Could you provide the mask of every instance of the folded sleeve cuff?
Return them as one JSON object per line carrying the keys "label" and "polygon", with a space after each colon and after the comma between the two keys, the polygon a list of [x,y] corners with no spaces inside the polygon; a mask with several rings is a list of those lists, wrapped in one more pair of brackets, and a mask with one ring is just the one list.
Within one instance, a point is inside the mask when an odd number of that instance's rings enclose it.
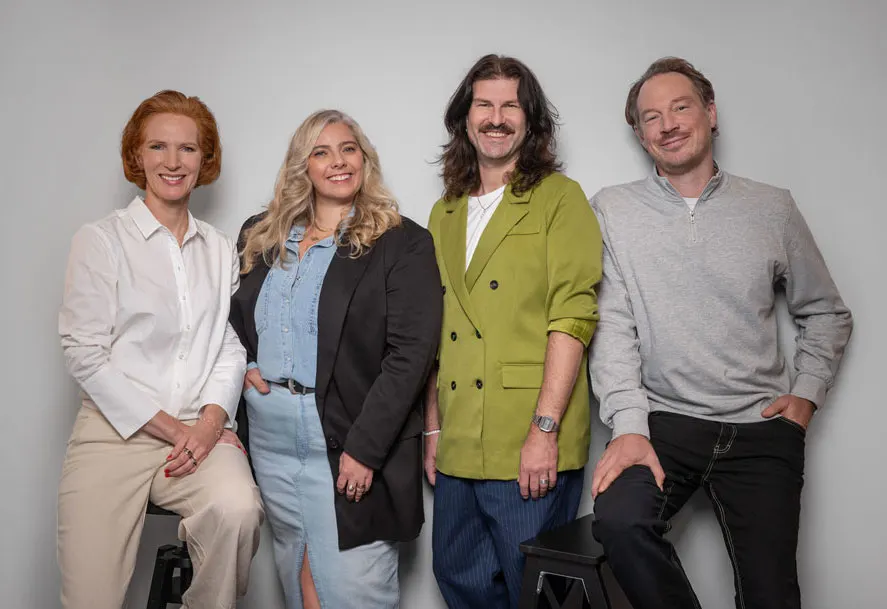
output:
{"label": "folded sleeve cuff", "polygon": [[225,428],[230,428],[235,419],[241,395],[241,386],[214,386],[206,387],[200,396],[201,410],[205,405],[212,404],[217,404],[227,413],[228,419],[225,423]]}
{"label": "folded sleeve cuff", "polygon": [[791,394],[811,401],[818,409],[824,404],[827,391],[827,386],[825,382],[817,377],[807,374],[799,374],[795,379],[791,390]]}
{"label": "folded sleeve cuff", "polygon": [[643,436],[649,438],[648,411],[638,408],[630,408],[615,413],[612,418],[613,426],[613,439],[622,435],[631,434],[638,434]]}
{"label": "folded sleeve cuff", "polygon": [[159,406],[141,392],[134,389],[129,381],[123,377],[108,370],[102,370],[80,384],[83,389],[113,427],[124,440],[128,439],[154,417],[160,410]]}
{"label": "folded sleeve cuff", "polygon": [[548,332],[561,332],[571,336],[583,343],[586,348],[589,344],[597,322],[589,320],[572,318],[563,318],[551,321],[548,327]]}

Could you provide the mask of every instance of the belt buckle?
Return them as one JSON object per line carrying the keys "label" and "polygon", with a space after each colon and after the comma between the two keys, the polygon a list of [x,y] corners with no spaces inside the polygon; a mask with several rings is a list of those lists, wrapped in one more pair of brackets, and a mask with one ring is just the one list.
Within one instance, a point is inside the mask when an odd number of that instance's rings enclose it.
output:
{"label": "belt buckle", "polygon": [[291,393],[295,395],[306,395],[306,387],[299,385],[303,388],[300,390],[295,387],[295,383],[294,379],[290,378],[287,381],[287,386]]}

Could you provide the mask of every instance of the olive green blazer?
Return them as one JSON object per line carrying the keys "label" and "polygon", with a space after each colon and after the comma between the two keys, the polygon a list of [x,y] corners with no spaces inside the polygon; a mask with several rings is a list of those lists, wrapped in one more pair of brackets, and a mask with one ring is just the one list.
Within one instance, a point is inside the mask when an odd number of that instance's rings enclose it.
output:
{"label": "olive green blazer", "polygon": [[[520,451],[529,428],[541,387],[548,332],[557,331],[566,333],[588,345],[598,317],[594,287],[601,278],[602,239],[597,220],[579,184],[557,172],[543,179],[530,191],[516,196],[510,185],[484,231],[466,271],[467,195],[455,200],[440,199],[432,209],[428,227],[433,236],[444,290],[444,311],[438,373],[438,396],[441,428],[436,465],[444,474],[475,479],[517,479]],[[558,470],[582,468],[587,461],[590,436],[589,392],[584,354],[580,371],[560,428]]]}

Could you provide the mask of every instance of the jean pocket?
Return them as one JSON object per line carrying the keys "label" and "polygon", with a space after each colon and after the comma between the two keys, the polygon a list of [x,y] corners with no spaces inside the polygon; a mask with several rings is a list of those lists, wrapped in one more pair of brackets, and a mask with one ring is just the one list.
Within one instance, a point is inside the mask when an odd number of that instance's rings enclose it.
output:
{"label": "jean pocket", "polygon": [[794,429],[803,435],[806,435],[806,430],[803,426],[796,422],[784,416],[781,416],[776,419],[780,421]]}

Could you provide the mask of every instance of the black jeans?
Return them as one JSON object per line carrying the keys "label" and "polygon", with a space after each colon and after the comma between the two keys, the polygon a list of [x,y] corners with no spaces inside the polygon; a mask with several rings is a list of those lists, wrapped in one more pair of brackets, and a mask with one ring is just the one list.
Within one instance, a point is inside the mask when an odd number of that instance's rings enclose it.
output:
{"label": "black jeans", "polygon": [[659,490],[649,469],[641,465],[628,468],[596,499],[594,533],[605,549],[614,574],[635,609],[692,609],[701,607],[671,543],[665,537],[671,519],[701,485],[711,500],[733,566],[736,609],[800,609],[800,595],[797,577],[796,554],[804,462],[805,432],[799,425],[781,418],[749,424],[721,423],[659,411],[649,416],[651,441],[666,475],[664,491]]}

